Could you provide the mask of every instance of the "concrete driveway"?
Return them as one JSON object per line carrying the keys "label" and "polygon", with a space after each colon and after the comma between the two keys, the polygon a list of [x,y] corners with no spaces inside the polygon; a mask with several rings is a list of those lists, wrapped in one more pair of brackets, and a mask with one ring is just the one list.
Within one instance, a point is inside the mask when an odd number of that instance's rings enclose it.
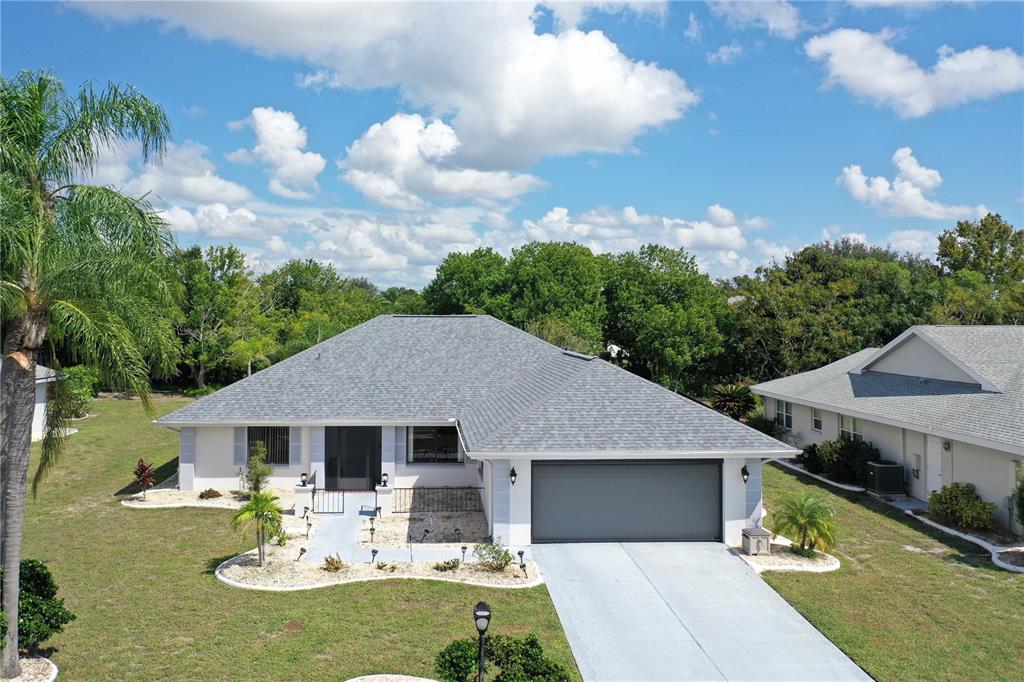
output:
{"label": "concrete driveway", "polygon": [[601,680],[866,680],[870,678],[721,543],[601,543],[536,545],[531,549],[535,561],[539,564],[582,675],[587,682]]}

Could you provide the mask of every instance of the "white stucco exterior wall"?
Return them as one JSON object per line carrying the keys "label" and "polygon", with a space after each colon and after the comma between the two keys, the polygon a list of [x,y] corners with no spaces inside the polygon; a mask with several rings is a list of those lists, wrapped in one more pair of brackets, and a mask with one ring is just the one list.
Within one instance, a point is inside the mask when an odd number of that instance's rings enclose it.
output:
{"label": "white stucco exterior wall", "polygon": [[464,486],[477,487],[481,486],[481,478],[478,472],[479,462],[466,457],[460,442],[459,449],[465,460],[461,463],[407,463],[408,441],[408,427],[394,427],[395,433],[395,461],[392,487],[400,488],[423,487],[460,487]]}
{"label": "white stucco exterior wall", "polygon": [[[179,461],[179,487],[183,490],[200,490],[211,488],[222,490],[236,490],[239,485],[238,466],[234,461],[234,426],[210,426],[208,427],[195,427],[195,452],[194,477],[191,486],[187,488]],[[301,445],[298,461],[292,461],[286,466],[275,466],[268,483],[272,488],[290,488],[297,484],[301,473],[310,473],[310,427],[291,427],[300,430]]]}
{"label": "white stucco exterior wall", "polygon": [[510,498],[510,512],[508,538],[506,544],[516,548],[521,548],[530,545],[532,541],[532,461],[527,460],[512,462],[517,474],[516,484],[509,486]]}
{"label": "white stucco exterior wall", "polygon": [[37,382],[35,385],[35,400],[32,424],[31,439],[34,441],[40,440],[44,437],[47,411],[47,383]]}
{"label": "white stucco exterior wall", "polygon": [[897,348],[891,350],[884,356],[871,365],[868,370],[915,377],[921,377],[966,383],[977,384],[976,380],[956,366],[931,346],[916,336],[911,336]]}
{"label": "white stucco exterior wall", "polygon": [[722,497],[723,543],[732,546],[739,546],[742,542],[742,529],[750,525],[747,519],[747,488],[742,479],[741,470],[746,463],[746,459],[723,459],[722,464]]}
{"label": "white stucco exterior wall", "polygon": [[997,505],[995,512],[997,523],[1004,527],[1010,527],[1010,511],[1009,499],[1016,487],[1014,461],[1024,462],[1024,458],[1013,456],[1008,453],[952,440],[950,449],[951,469],[950,477],[953,482],[974,484],[982,498]]}

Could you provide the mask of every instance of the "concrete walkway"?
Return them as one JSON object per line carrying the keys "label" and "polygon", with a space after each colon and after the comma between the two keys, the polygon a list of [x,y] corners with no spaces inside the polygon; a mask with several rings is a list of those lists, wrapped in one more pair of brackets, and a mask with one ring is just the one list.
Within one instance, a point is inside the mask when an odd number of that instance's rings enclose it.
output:
{"label": "concrete walkway", "polygon": [[[371,562],[371,548],[358,546],[363,520],[374,515],[374,493],[345,493],[345,514],[318,514],[319,524],[303,560],[319,564],[323,562],[325,556],[338,554],[346,563]],[[437,562],[462,557],[461,551],[456,548],[425,547],[413,543],[411,550],[409,546],[402,547],[379,548],[375,560],[391,563],[396,562]],[[467,560],[471,559],[471,554],[467,554]]]}
{"label": "concrete walkway", "polygon": [[581,673],[587,682],[602,680],[866,680],[870,678],[721,543],[600,543],[535,545],[531,553],[541,569]]}

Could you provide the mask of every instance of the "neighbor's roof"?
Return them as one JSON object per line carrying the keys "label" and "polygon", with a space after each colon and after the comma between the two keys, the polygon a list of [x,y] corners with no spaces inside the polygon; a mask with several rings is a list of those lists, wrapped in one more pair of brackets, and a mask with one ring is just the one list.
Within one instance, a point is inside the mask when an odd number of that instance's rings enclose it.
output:
{"label": "neighbor's roof", "polygon": [[35,383],[47,383],[55,381],[58,379],[58,373],[56,370],[37,364],[35,368]]}
{"label": "neighbor's roof", "polygon": [[[869,348],[817,369],[755,385],[753,389],[756,393],[918,430],[1024,455],[1024,326],[929,326],[912,327],[909,331],[936,345],[995,388],[989,391],[978,384],[915,377],[869,370],[858,373],[859,369],[877,359],[883,349]],[[902,335],[885,347],[889,348],[902,339]]]}
{"label": "neighbor's roof", "polygon": [[157,420],[163,425],[246,424],[415,424],[457,420],[469,454],[585,453],[592,452],[706,454],[747,452],[753,455],[774,456],[794,452],[789,447],[704,406],[599,359],[565,351],[489,316],[393,316],[379,316]]}

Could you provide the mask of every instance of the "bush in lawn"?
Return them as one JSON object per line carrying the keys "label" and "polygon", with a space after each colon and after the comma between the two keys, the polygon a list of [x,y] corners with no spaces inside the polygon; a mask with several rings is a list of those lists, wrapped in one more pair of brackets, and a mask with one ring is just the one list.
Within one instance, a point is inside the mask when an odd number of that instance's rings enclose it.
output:
{"label": "bush in lawn", "polygon": [[154,483],[154,468],[152,464],[144,461],[141,457],[137,463],[133,471],[134,479],[134,483],[141,489],[144,500],[146,497],[146,490],[153,487]]}
{"label": "bush in lawn", "polygon": [[829,478],[839,482],[856,484],[863,486],[867,479],[867,462],[881,459],[881,452],[870,443],[862,439],[843,436],[839,439],[834,441],[825,441],[818,446],[818,456],[821,462],[823,473]]}
{"label": "bush in lawn", "polygon": [[994,525],[994,512],[997,504],[984,501],[978,494],[974,485],[969,483],[955,483],[930,493],[928,501],[929,505],[929,513],[943,521],[965,530],[990,530]]}
{"label": "bush in lawn", "polygon": [[544,680],[548,682],[570,682],[572,678],[565,667],[545,656],[541,645],[535,634],[530,634],[520,638],[501,635],[493,635],[487,639],[486,658],[501,670],[495,677],[495,682],[527,682],[535,680]]}
{"label": "bush in lawn", "polygon": [[435,563],[433,567],[434,570],[440,572],[448,572],[457,570],[459,567],[461,562],[458,558],[455,558],[444,561]]}
{"label": "bush in lawn", "polygon": [[805,470],[811,473],[820,474],[823,470],[823,465],[821,461],[817,444],[812,443],[803,447],[801,454],[796,457],[797,461],[802,464]]}
{"label": "bush in lawn", "polygon": [[266,463],[267,450],[265,445],[259,441],[251,445],[248,463],[248,469],[245,475],[247,486],[250,492],[261,492],[273,471],[272,467]]}
{"label": "bush in lawn", "polygon": [[481,543],[474,545],[473,554],[482,568],[489,571],[498,572],[504,571],[513,561],[513,556],[509,551],[500,545],[500,538],[494,538],[492,543]]}
{"label": "bush in lawn", "polygon": [[220,386],[208,385],[201,388],[186,388],[183,392],[187,397],[197,398],[209,395],[219,390]]}
{"label": "bush in lawn", "polygon": [[824,500],[805,490],[795,494],[787,495],[769,516],[768,523],[773,532],[773,536],[780,534],[790,538],[793,543],[792,551],[803,556],[813,556],[815,548],[827,551],[835,547],[837,539],[837,531],[833,512]]}
{"label": "bush in lawn", "polygon": [[[54,635],[62,631],[63,626],[75,620],[75,615],[65,608],[63,599],[56,598],[58,587],[49,570],[40,560],[25,559],[21,562],[19,576],[20,585],[19,602],[19,611],[18,646],[32,653],[36,652],[38,646]],[[6,621],[4,621],[4,631],[6,634]],[[0,566],[0,578],[3,570]]]}
{"label": "bush in lawn", "polygon": [[95,368],[84,366],[73,366],[59,370],[71,405],[71,413],[74,418],[86,417],[96,394],[99,383],[99,373]]}
{"label": "bush in lawn", "polygon": [[435,660],[435,671],[442,682],[471,682],[476,677],[478,662],[478,643],[471,639],[460,639],[452,642],[440,651]]}

